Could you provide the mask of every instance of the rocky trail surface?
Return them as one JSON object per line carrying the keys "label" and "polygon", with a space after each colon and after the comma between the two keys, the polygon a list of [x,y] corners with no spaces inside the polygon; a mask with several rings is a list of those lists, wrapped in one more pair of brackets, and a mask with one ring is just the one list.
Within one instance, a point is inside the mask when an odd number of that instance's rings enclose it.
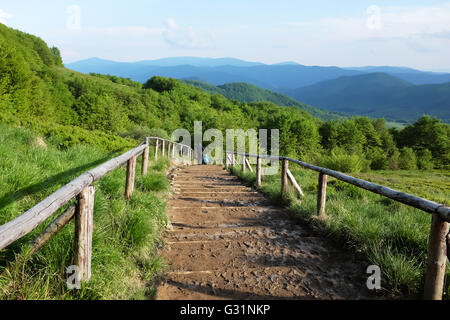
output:
{"label": "rocky trail surface", "polygon": [[247,299],[359,299],[367,297],[365,266],[355,261],[351,255],[329,240],[316,235],[311,231],[292,220],[286,212],[272,205],[259,193],[245,186],[235,177],[220,167],[214,166],[192,166],[180,168],[174,171],[172,185],[174,194],[169,203],[168,214],[172,227],[165,237],[166,246],[163,255],[170,267],[164,275],[158,289],[157,300]]}

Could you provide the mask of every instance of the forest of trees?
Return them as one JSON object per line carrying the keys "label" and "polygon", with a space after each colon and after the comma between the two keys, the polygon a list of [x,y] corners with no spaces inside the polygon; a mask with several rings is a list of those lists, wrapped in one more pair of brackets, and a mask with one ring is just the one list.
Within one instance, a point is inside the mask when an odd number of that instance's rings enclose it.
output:
{"label": "forest of trees", "polygon": [[194,121],[203,121],[203,129],[216,128],[220,130],[231,128],[280,128],[280,154],[291,156],[346,172],[353,172],[384,169],[425,169],[450,167],[450,126],[432,118],[426,116],[402,130],[387,130],[384,119],[372,119],[359,117],[325,122],[295,107],[281,107],[269,102],[242,103],[235,100],[230,100],[219,94],[212,94],[177,80],[155,77],[149,80],[145,85],[128,79],[96,74],[85,75],[63,68],[61,57],[57,48],[49,48],[41,39],[0,25],[0,122],[12,125],[29,127],[63,149],[79,143],[87,143],[111,150],[135,145],[137,139],[150,134],[168,136],[174,129],[183,128],[193,131]]}

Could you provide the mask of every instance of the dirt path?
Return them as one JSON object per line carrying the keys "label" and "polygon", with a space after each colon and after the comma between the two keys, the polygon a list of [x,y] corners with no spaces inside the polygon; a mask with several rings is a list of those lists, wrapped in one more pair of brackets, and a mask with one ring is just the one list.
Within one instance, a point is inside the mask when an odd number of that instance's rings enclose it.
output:
{"label": "dirt path", "polygon": [[328,240],[318,237],[308,230],[292,221],[282,209],[271,206],[262,195],[244,186],[233,176],[221,168],[214,166],[193,166],[176,170],[172,184],[175,194],[169,203],[169,218],[174,229],[166,235],[165,240],[167,245],[164,254],[166,261],[171,265],[170,270],[166,273],[158,290],[157,299],[162,300],[241,299],[359,299],[367,296],[365,268],[352,261],[352,257],[336,246]]}

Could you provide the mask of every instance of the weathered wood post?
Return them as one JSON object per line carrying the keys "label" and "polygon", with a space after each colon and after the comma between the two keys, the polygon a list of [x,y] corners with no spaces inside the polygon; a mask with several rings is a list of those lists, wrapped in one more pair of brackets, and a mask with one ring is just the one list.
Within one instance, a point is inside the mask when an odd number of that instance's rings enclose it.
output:
{"label": "weathered wood post", "polygon": [[327,175],[323,174],[324,173],[319,173],[318,184],[317,208],[317,215],[322,217],[325,216],[326,193],[327,185]]}
{"label": "weathered wood post", "polygon": [[84,281],[89,281],[91,277],[92,240],[93,226],[94,203],[95,189],[92,185],[88,187],[84,188],[78,196],[78,202],[75,215],[75,250],[74,263],[78,268],[78,272],[76,275],[77,282]]}
{"label": "weathered wood post", "polygon": [[162,140],[162,157],[166,156],[165,155],[165,140]]}
{"label": "weathered wood post", "polygon": [[171,143],[169,142],[168,141],[167,153],[167,157],[170,158]]}
{"label": "weathered wood post", "polygon": [[227,171],[229,167],[230,162],[229,164],[229,156],[230,156],[228,152],[226,152],[226,159],[225,166]]}
{"label": "weathered wood post", "polygon": [[155,152],[155,161],[159,160],[158,159],[158,153],[159,143],[159,139],[156,139]]}
{"label": "weathered wood post", "polygon": [[143,152],[142,159],[142,166],[141,171],[142,175],[147,175],[148,171],[149,157],[149,138],[147,137],[145,141],[146,147]]}
{"label": "weathered wood post", "polygon": [[172,149],[172,159],[176,158],[175,157],[175,152],[176,146],[177,145],[173,144]]}
{"label": "weathered wood post", "polygon": [[304,197],[304,194],[300,186],[297,182],[294,176],[290,171],[291,170],[287,169],[287,173],[288,179],[291,184],[300,196],[300,197]]}
{"label": "weathered wood post", "polygon": [[287,174],[289,163],[287,159],[283,159],[282,162],[281,184],[281,193],[282,197],[286,196],[288,192],[288,174]]}
{"label": "weathered wood post", "polygon": [[444,281],[446,268],[447,252],[447,236],[449,232],[449,223],[445,221],[437,214],[433,214],[429,239],[426,278],[425,276],[424,297],[425,300],[442,300]]}
{"label": "weathered wood post", "polygon": [[257,187],[261,187],[262,181],[262,174],[261,159],[259,155],[258,155],[257,159],[256,172],[256,185]]}
{"label": "weathered wood post", "polygon": [[251,172],[253,172],[253,169],[248,159],[246,157],[245,162],[245,164],[250,171]]}
{"label": "weathered wood post", "polygon": [[134,191],[135,174],[136,164],[136,157],[134,156],[128,160],[127,166],[126,181],[125,195],[125,199],[128,200],[131,198]]}

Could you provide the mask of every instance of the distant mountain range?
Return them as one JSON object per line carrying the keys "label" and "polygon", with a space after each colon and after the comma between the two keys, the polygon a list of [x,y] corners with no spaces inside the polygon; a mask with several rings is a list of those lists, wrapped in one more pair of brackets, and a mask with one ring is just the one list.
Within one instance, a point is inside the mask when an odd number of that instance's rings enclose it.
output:
{"label": "distant mountain range", "polygon": [[313,107],[295,100],[285,95],[267,90],[248,83],[231,83],[219,86],[215,86],[207,83],[196,80],[182,80],[186,83],[199,88],[212,94],[220,94],[229,99],[234,99],[241,102],[257,102],[268,101],[280,106],[297,107],[308,112],[312,115],[320,119],[325,121],[346,118],[345,114],[330,111]]}
{"label": "distant mountain range", "polygon": [[450,119],[450,83],[438,84],[416,85],[401,79],[385,73],[372,73],[357,76],[343,77],[336,79],[322,82],[309,86],[296,89],[286,89],[282,91],[294,98],[317,107],[333,111],[342,112],[355,115],[361,115],[373,117],[383,117],[395,120],[414,120],[425,114],[438,117],[447,123]]}
{"label": "distant mountain range", "polygon": [[230,83],[248,83],[258,87],[287,95],[292,98],[325,109],[359,115],[367,115],[395,120],[415,120],[423,114],[429,114],[445,120],[450,119],[448,114],[450,97],[449,83],[450,73],[427,72],[404,67],[374,66],[346,68],[313,66],[306,66],[293,62],[287,62],[270,65],[231,58],[215,59],[211,58],[179,57],[129,63],[111,61],[94,58],[66,65],[67,68],[84,73],[93,73],[109,74],[144,82],[156,75],[186,80],[194,80],[208,83],[215,86],[220,86]]}

